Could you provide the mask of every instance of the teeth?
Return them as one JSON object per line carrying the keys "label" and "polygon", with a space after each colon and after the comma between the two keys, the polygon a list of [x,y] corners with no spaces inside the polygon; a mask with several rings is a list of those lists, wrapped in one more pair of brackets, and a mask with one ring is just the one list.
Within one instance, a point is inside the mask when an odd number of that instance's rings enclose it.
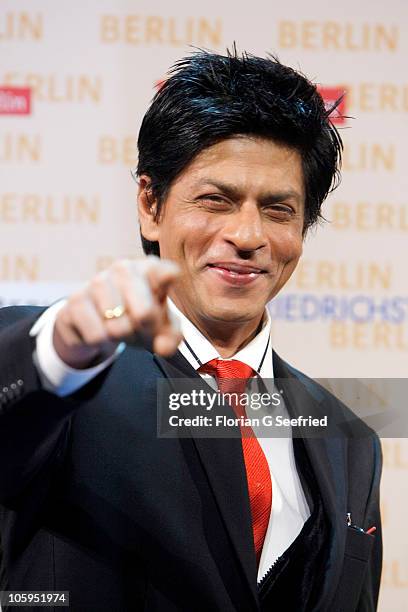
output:
{"label": "teeth", "polygon": [[252,276],[261,274],[261,270],[246,270],[244,269],[238,270],[234,268],[230,268],[223,266],[218,266],[215,264],[211,264],[211,267],[214,267],[225,270],[233,276],[244,275]]}
{"label": "teeth", "polygon": [[234,276],[245,275],[250,276],[254,276],[258,274],[259,273],[254,272],[244,271],[238,271],[225,268],[224,269]]}
{"label": "teeth", "polygon": [[234,274],[238,274],[243,275],[241,274],[249,275],[253,275],[257,274],[257,272],[249,271],[242,271],[244,270],[237,272],[239,271],[233,270],[229,270],[228,268],[228,271]]}
{"label": "teeth", "polygon": [[235,275],[243,275],[241,274],[252,275],[257,274],[258,272],[246,270],[239,270],[228,268],[223,268],[226,270],[231,273]]}

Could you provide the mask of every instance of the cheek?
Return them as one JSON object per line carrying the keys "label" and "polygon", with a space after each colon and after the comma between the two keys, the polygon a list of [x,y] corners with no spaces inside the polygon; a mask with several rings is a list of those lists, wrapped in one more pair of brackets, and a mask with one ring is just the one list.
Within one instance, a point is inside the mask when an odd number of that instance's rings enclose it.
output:
{"label": "cheek", "polygon": [[272,257],[276,259],[277,263],[283,265],[296,264],[302,253],[303,247],[302,235],[294,235],[294,233],[289,231],[274,237],[271,246]]}
{"label": "cheek", "polygon": [[194,252],[202,253],[206,245],[210,240],[214,233],[211,222],[209,223],[207,215],[192,215],[184,214],[177,216],[177,222],[167,223],[163,224],[160,235],[160,248],[162,257],[169,257],[173,259],[184,259]]}

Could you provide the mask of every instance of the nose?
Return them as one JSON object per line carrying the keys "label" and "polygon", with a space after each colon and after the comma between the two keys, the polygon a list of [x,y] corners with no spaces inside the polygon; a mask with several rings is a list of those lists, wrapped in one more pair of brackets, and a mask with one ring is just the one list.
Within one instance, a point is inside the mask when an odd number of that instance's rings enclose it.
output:
{"label": "nose", "polygon": [[224,228],[223,237],[226,241],[233,245],[238,251],[245,252],[252,252],[262,248],[267,245],[264,223],[259,209],[256,203],[245,202],[235,211],[226,217],[226,224]]}

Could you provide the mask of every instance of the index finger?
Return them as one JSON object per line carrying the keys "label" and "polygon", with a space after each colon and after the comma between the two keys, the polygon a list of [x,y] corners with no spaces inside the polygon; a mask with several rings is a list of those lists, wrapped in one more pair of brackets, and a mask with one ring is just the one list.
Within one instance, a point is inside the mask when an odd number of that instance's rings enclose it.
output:
{"label": "index finger", "polygon": [[180,275],[180,268],[176,263],[170,260],[161,259],[150,254],[144,261],[135,262],[139,273],[142,272],[148,282],[152,292],[159,301],[162,301],[167,295],[168,290],[170,286]]}

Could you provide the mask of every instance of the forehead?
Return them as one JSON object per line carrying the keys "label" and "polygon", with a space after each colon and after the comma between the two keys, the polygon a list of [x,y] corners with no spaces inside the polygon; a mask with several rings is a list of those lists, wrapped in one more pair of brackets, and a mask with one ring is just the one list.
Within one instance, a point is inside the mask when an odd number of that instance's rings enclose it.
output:
{"label": "forehead", "polygon": [[231,181],[235,187],[248,191],[271,190],[274,186],[280,190],[284,188],[294,190],[302,196],[304,192],[302,162],[300,153],[295,149],[266,138],[243,136],[235,136],[219,142],[201,151],[188,165],[174,182],[173,187],[197,188],[205,185],[206,181],[211,179],[222,182]]}

